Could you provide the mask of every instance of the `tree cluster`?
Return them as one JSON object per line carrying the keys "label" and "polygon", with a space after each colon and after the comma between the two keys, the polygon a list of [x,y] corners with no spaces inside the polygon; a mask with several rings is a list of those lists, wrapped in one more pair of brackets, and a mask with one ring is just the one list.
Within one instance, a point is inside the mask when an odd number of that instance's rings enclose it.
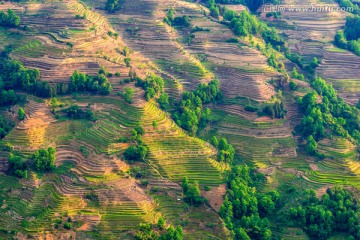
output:
{"label": "tree cluster", "polygon": [[73,92],[81,91],[85,91],[90,92],[94,94],[98,93],[102,95],[106,95],[110,93],[112,91],[112,87],[105,74],[105,73],[100,72],[102,71],[100,70],[98,75],[94,76],[90,76],[82,73],[80,73],[76,70],[70,78],[69,90]]}
{"label": "tree cluster", "polygon": [[267,240],[271,239],[272,234],[267,216],[273,215],[278,207],[278,203],[280,196],[279,192],[273,191],[265,193],[257,193],[255,187],[263,182],[263,175],[255,173],[247,165],[240,165],[233,168],[233,169],[227,178],[227,183],[228,189],[225,198],[225,200],[220,209],[219,214],[225,221],[226,226],[231,232],[235,240],[236,239],[263,239]]}
{"label": "tree cluster", "polygon": [[175,122],[181,127],[189,131],[193,134],[195,134],[199,128],[203,128],[208,121],[212,111],[208,108],[204,108],[203,105],[204,104],[216,101],[222,99],[222,94],[219,88],[219,80],[213,80],[207,84],[200,84],[196,90],[192,92],[185,92],[182,97],[181,101],[177,104],[177,108],[175,113],[173,115]]}
{"label": "tree cluster", "polygon": [[139,161],[144,160],[147,154],[148,150],[146,146],[142,145],[131,145],[125,150],[124,155],[124,156],[126,160]]}
{"label": "tree cluster", "polygon": [[38,172],[44,173],[45,172],[50,172],[55,169],[55,155],[56,149],[50,146],[47,150],[41,149],[36,151],[31,157],[32,161],[32,166],[28,160],[20,156],[10,153],[8,160],[9,167],[8,169],[8,173],[17,177],[26,179],[28,177],[28,173],[29,167]]}
{"label": "tree cluster", "polygon": [[88,109],[86,111],[82,110],[79,106],[75,104],[76,105],[71,105],[71,106],[63,110],[63,112],[65,112],[68,118],[77,119],[83,119],[94,120],[94,115],[92,111]]}
{"label": "tree cluster", "polygon": [[201,192],[199,188],[198,182],[196,181],[192,183],[190,183],[187,177],[184,177],[182,184],[182,186],[183,192],[185,196],[184,201],[190,204],[191,205],[195,205],[197,206],[207,201],[204,197],[201,196]]}
{"label": "tree cluster", "polygon": [[224,16],[226,20],[230,21],[230,26],[236,35],[241,36],[257,35],[262,36],[265,42],[272,44],[274,46],[284,46],[284,40],[278,35],[277,31],[273,28],[268,27],[265,23],[259,21],[255,16],[251,15],[248,11],[244,10],[239,14],[233,10],[225,9]]}
{"label": "tree cluster", "polygon": [[135,144],[130,146],[126,149],[124,153],[124,157],[126,160],[135,161],[141,161],[145,160],[145,158],[148,152],[148,148],[142,143],[141,137],[145,134],[145,130],[140,126],[136,126],[131,132],[132,136],[131,135],[131,139]]}
{"label": "tree cluster", "polygon": [[356,5],[356,1],[346,0],[337,0],[337,1],[341,7],[345,7],[349,9],[353,9],[352,10],[351,12],[355,14],[360,14],[360,9],[358,5],[357,3]]}
{"label": "tree cluster", "polygon": [[159,97],[157,101],[158,101],[159,104],[161,109],[166,110],[168,108],[169,104],[169,98],[168,94],[164,93],[162,93]]}
{"label": "tree cluster", "polygon": [[189,17],[184,15],[185,16],[179,16],[175,17],[175,13],[173,9],[169,9],[166,17],[164,17],[163,21],[170,26],[186,27],[190,27],[191,23],[190,24],[190,19]]}
{"label": "tree cluster", "polygon": [[281,119],[284,118],[287,113],[287,111],[284,107],[282,102],[279,100],[275,100],[274,103],[270,103],[266,104],[262,111],[265,114],[269,116],[274,119],[275,118]]}
{"label": "tree cluster", "polygon": [[39,70],[35,69],[28,69],[23,66],[20,62],[15,60],[11,60],[8,55],[11,49],[8,49],[1,53],[0,54],[0,105],[11,105],[16,103],[18,99],[13,89],[18,89],[37,94],[36,93],[39,91],[39,82],[40,74]]}
{"label": "tree cluster", "polygon": [[0,12],[0,26],[7,27],[18,27],[20,24],[20,18],[12,9],[8,9],[7,12],[1,11]]}
{"label": "tree cluster", "polygon": [[152,74],[148,76],[144,80],[138,77],[137,76],[135,85],[138,87],[140,87],[145,90],[145,97],[148,101],[158,95],[163,93],[164,81],[162,78],[154,74]]}
{"label": "tree cluster", "polygon": [[360,227],[359,208],[357,200],[350,191],[343,189],[340,187],[336,187],[332,188],[328,188],[319,201],[314,190],[307,190],[301,206],[291,208],[289,212],[290,218],[295,226],[302,227],[311,239],[327,239],[335,232],[345,232],[351,235],[348,239],[360,239]]}
{"label": "tree cluster", "polygon": [[0,140],[6,136],[11,130],[15,125],[13,122],[5,118],[4,116],[0,115]]}
{"label": "tree cluster", "polygon": [[267,61],[270,67],[271,65],[272,67],[280,72],[283,70],[284,70],[284,66],[283,62],[279,61],[278,60],[275,56],[274,54],[270,54],[270,55]]}
{"label": "tree cluster", "polygon": [[25,180],[28,176],[28,168],[27,161],[22,158],[21,156],[17,156],[11,153],[10,154],[8,160],[8,165],[9,163],[8,169],[8,173],[19,178],[25,178]]}
{"label": "tree cluster", "polygon": [[120,95],[125,101],[126,102],[130,104],[133,102],[133,97],[135,90],[132,88],[125,88],[125,92],[123,93],[119,92],[118,95]]}
{"label": "tree cluster", "polygon": [[123,0],[107,0],[105,7],[105,8],[109,13],[113,13],[121,9],[121,5]]}
{"label": "tree cluster", "polygon": [[336,45],[341,48],[347,49],[350,51],[354,52],[355,54],[360,56],[360,16],[354,15],[356,16],[349,16],[346,18],[345,31],[338,31],[335,36],[335,45]]}
{"label": "tree cluster", "polygon": [[304,75],[297,72],[297,69],[294,67],[292,70],[291,77],[299,80],[304,80]]}
{"label": "tree cluster", "polygon": [[160,217],[157,224],[155,225],[149,223],[143,224],[145,223],[140,223],[139,230],[136,232],[135,239],[140,240],[182,240],[183,238],[183,230],[181,226],[179,226],[175,228],[171,225],[168,227],[165,226],[165,220],[161,217]]}
{"label": "tree cluster", "polygon": [[18,119],[21,121],[25,119],[26,114],[23,108],[21,106],[18,110]]}
{"label": "tree cluster", "polygon": [[300,108],[304,111],[305,115],[301,122],[300,127],[299,125],[298,130],[307,140],[307,148],[308,152],[317,153],[314,148],[317,148],[313,140],[317,141],[326,136],[330,136],[333,134],[344,137],[351,137],[359,143],[360,141],[360,110],[348,104],[338,97],[336,92],[332,85],[328,85],[323,79],[317,77],[312,80],[311,85],[317,91],[308,93],[303,97],[299,99]]}
{"label": "tree cluster", "polygon": [[43,149],[37,150],[32,156],[33,164],[35,171],[42,172],[49,172],[55,169],[55,155],[56,151],[54,147],[49,147],[47,150]]}
{"label": "tree cluster", "polygon": [[296,64],[301,68],[303,68],[304,67],[302,61],[303,60],[301,56],[295,52],[291,53],[289,49],[286,46],[285,51],[285,56],[292,62]]}
{"label": "tree cluster", "polygon": [[216,136],[213,136],[211,140],[211,142],[218,150],[218,161],[226,163],[232,165],[235,154],[235,150],[232,145],[227,142],[226,138],[221,138],[220,141],[218,140]]}

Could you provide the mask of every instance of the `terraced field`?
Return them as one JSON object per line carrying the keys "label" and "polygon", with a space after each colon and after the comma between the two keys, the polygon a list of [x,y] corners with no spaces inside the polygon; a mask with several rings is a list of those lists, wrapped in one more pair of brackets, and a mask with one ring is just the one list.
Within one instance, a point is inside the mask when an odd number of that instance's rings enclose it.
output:
{"label": "terraced field", "polygon": [[[161,175],[169,179],[179,182],[186,176],[192,181],[196,180],[203,184],[211,185],[215,185],[223,182],[221,175],[222,168],[218,162],[214,160],[216,152],[210,144],[195,138],[187,136],[185,132],[182,130],[162,112],[158,110],[154,104],[150,103],[144,110],[143,124],[147,127],[147,132],[144,139],[145,144],[150,148],[149,160],[152,165],[155,165]],[[151,127],[154,120],[158,123],[158,128]]]}
{"label": "terraced field", "polygon": [[[274,26],[285,34],[288,39],[287,43],[291,51],[295,52],[302,56],[305,64],[308,64],[315,57],[321,61],[320,65],[317,69],[317,73],[327,81],[333,84],[333,85],[343,99],[351,104],[357,103],[360,96],[358,84],[359,78],[358,70],[359,68],[359,57],[348,51],[337,48],[333,46],[333,42],[336,31],[342,29],[345,23],[345,19],[348,13],[339,11],[286,11],[282,12],[282,20],[271,19],[267,19],[268,24]],[[286,0],[282,2],[286,6],[304,6],[325,7],[338,6],[336,2],[330,1],[323,2],[314,0],[304,1],[291,1]],[[263,17],[266,15],[263,12]]]}
{"label": "terraced field", "polygon": [[[154,64],[156,69],[165,77],[181,83],[185,90],[194,89],[201,82],[206,82],[215,76],[220,80],[222,89],[229,97],[245,96],[262,101],[269,99],[274,93],[272,86],[266,82],[276,75],[267,64],[266,58],[256,49],[229,43],[225,41],[235,37],[229,28],[211,20],[203,14],[203,9],[200,5],[179,1],[138,1],[125,1],[122,10],[115,16],[100,12],[108,17],[114,28],[120,32],[125,42],[133,49],[142,53],[146,60]],[[164,24],[162,20],[169,9],[174,9],[177,16],[185,15],[190,17],[192,27],[199,27],[208,30],[194,33],[195,37],[189,46],[184,40],[188,35],[188,30],[180,28],[172,28]],[[102,5],[95,2],[87,2],[100,11]],[[146,11],[141,7],[146,5]],[[244,89],[252,89],[247,91]]]}
{"label": "terraced field", "polygon": [[346,101],[352,104],[356,104],[360,97],[359,79],[360,57],[355,55],[351,52],[333,47],[329,47],[324,50],[324,55],[321,63],[317,70],[318,73],[328,81],[332,83],[334,87],[338,90],[339,95]]}
{"label": "terraced field", "polygon": [[341,184],[350,185],[355,187],[359,187],[359,172],[358,155],[356,151],[356,146],[348,140],[340,138],[338,138],[331,140],[325,140],[319,144],[320,150],[325,152],[331,156],[331,159],[326,159],[317,163],[311,164],[311,169],[307,174],[308,178],[312,180],[320,183],[337,184]]}
{"label": "terraced field", "polygon": [[[200,5],[174,1],[161,2],[157,1],[125,1],[123,9],[115,16],[101,12],[107,16],[115,27],[122,33],[124,41],[134,49],[145,54],[148,59],[153,61],[159,68],[175,77],[187,89],[191,89],[183,79],[184,75],[188,74],[187,68],[179,65],[174,66],[171,62],[186,56],[196,60],[208,71],[214,74],[220,81],[222,90],[227,98],[235,98],[239,96],[244,96],[259,101],[267,101],[275,92],[271,85],[266,82],[278,75],[268,66],[266,57],[258,50],[245,44],[237,44],[229,43],[225,40],[235,37],[229,28],[203,15]],[[232,110],[219,105],[219,109],[224,107],[229,114],[229,123],[224,123],[221,127],[221,134],[229,134],[229,141],[238,147],[240,156],[248,155],[248,161],[260,161],[269,162],[268,157],[259,160],[256,154],[258,147],[250,148],[241,146],[248,143],[249,138],[265,138],[264,146],[276,139],[290,146],[292,156],[296,156],[295,147],[289,124],[287,120],[277,123],[265,123],[259,122],[251,123],[254,119],[248,121],[238,117],[239,110],[236,105]],[[169,8],[174,8],[177,15],[183,15],[190,16],[192,27],[199,27],[207,30],[194,33],[195,37],[190,44],[185,44],[186,30],[181,28],[174,29],[164,25],[162,20]],[[163,135],[160,142],[151,142],[150,149],[166,144],[172,144],[178,145],[176,141],[171,143],[167,137]],[[274,146],[267,146],[262,157],[281,145],[275,142]],[[167,51],[164,55],[169,57],[166,62],[171,69],[164,67],[159,60],[163,59],[163,51]],[[173,46],[181,46],[182,57],[175,56]],[[136,6],[141,6],[146,3],[153,10],[146,11]],[[172,70],[181,69],[183,75],[179,77]],[[100,11],[101,4],[92,3],[94,7]],[[166,169],[160,169],[161,174],[166,174]],[[244,141],[239,142],[239,136],[244,137]],[[160,44],[170,44],[174,45],[169,47]],[[159,163],[160,159],[158,156],[155,163]],[[167,168],[171,167],[170,163],[166,163]],[[136,29],[136,34],[129,30]],[[152,44],[152,47],[147,47],[147,44]],[[184,145],[184,148],[194,148]],[[195,81],[191,86],[196,87]],[[170,42],[179,39],[174,43]],[[193,76],[192,81],[197,77]],[[275,129],[273,125],[278,125]],[[174,163],[178,161],[174,158]],[[195,147],[194,152],[198,151]]]}
{"label": "terraced field", "polygon": [[[22,24],[27,26],[34,33],[30,34],[26,34],[14,32],[13,36],[16,40],[17,47],[12,53],[12,57],[23,62],[26,67],[37,68],[41,71],[41,78],[49,82],[54,83],[67,81],[72,73],[76,70],[90,74],[96,74],[100,67],[105,67],[108,71],[113,73],[118,72],[122,73],[121,76],[126,77],[129,71],[124,62],[124,57],[120,52],[124,45],[120,38],[108,36],[108,32],[114,32],[104,17],[91,11],[84,5],[76,1],[54,1],[46,4],[25,4],[23,8],[14,5],[10,6],[18,11],[22,20]],[[11,35],[3,33],[0,37],[5,38],[6,42],[11,42]]]}
{"label": "terraced field", "polygon": [[[109,96],[79,95],[57,97],[62,105],[59,110],[75,104],[94,113],[94,120],[69,119],[64,112],[51,113],[48,100],[29,96],[22,104],[27,115],[0,143],[0,201],[0,239],[9,239],[15,236],[20,239],[131,239],[139,224],[146,222],[155,223],[161,215],[168,223],[183,227],[186,239],[230,239],[230,233],[217,213],[226,193],[225,176],[230,166],[217,161],[217,149],[207,142],[212,136],[225,137],[236,149],[235,164],[244,163],[255,167],[266,176],[266,189],[286,191],[294,186],[300,189],[311,187],[323,194],[324,187],[336,184],[359,188],[360,170],[357,147],[354,143],[343,138],[326,139],[319,142],[319,150],[328,156],[322,161],[305,155],[303,139],[293,135],[303,116],[295,99],[312,90],[308,83],[296,80],[298,87],[296,91],[288,91],[286,86],[281,93],[270,83],[282,75],[268,65],[268,59],[246,38],[237,38],[228,26],[209,16],[209,10],[197,2],[192,3],[179,0],[123,0],[121,10],[111,15],[104,11],[105,0],[61,1],[54,0],[41,3],[0,3],[0,10],[12,8],[20,15],[22,27],[26,25],[29,31],[0,28],[0,50],[12,43],[11,58],[20,60],[27,67],[41,69],[41,79],[53,83],[67,83],[75,69],[94,76],[102,66],[115,76],[108,76],[114,90]],[[356,103],[360,97],[358,83],[359,58],[348,52],[335,48],[331,45],[335,32],[343,26],[346,13],[326,12],[316,13],[284,12],[282,20],[263,19],[285,34],[291,50],[300,54],[308,64],[314,56],[322,60],[316,72],[333,84],[347,102]],[[128,78],[130,69],[143,78],[152,72],[162,76],[165,82],[165,92],[177,100],[183,91],[196,89],[199,84],[218,78],[224,97],[222,101],[207,105],[212,111],[210,122],[199,134],[201,139],[184,131],[171,118],[172,109],[167,112],[160,110],[155,100],[145,101],[143,90],[130,83],[118,82]],[[52,173],[40,174],[30,171],[28,180],[19,180],[5,174],[8,167],[6,148],[11,147],[16,154],[28,159],[35,150],[51,146],[56,147],[56,170]],[[119,139],[131,139],[131,129],[141,125],[145,130],[142,141],[149,151],[144,162],[134,162],[123,160],[123,153],[133,142]],[[208,205],[193,207],[181,200],[184,196],[180,184],[186,175],[191,182],[198,181],[203,195],[210,200]],[[245,111],[247,105],[262,108],[278,94],[288,112],[283,119],[273,119],[256,112]],[[190,28],[168,26],[162,21],[169,9],[173,9],[176,16],[190,16]],[[302,230],[290,228],[282,233],[272,221],[272,229],[279,237],[304,239]],[[135,89],[132,105],[124,102],[118,95],[129,87]],[[284,0],[284,4],[319,4],[316,0],[299,1]],[[63,226],[71,218],[74,228],[66,231]],[[246,8],[240,5],[227,6],[241,13]],[[15,120],[18,105],[8,111]],[[126,57],[131,58],[131,68],[123,62]],[[288,194],[293,202],[301,196]],[[254,41],[264,45],[263,41],[254,37]],[[130,50],[129,54],[123,53],[127,46]],[[286,67],[294,65],[284,60]],[[328,1],[324,5],[336,5]]]}
{"label": "terraced field", "polygon": [[[281,3],[288,8],[286,11],[282,12],[282,17],[280,21],[275,19],[269,20],[269,24],[274,26],[285,34],[288,39],[287,43],[291,51],[294,51],[303,57],[305,63],[309,63],[314,56],[320,59],[323,57],[323,52],[325,48],[334,38],[336,31],[342,28],[345,22],[346,12],[336,11],[325,11],[320,8],[329,8],[339,6],[333,1],[329,1],[323,2],[315,0],[298,1],[296,0],[285,0]],[[300,7],[308,7],[311,8],[305,11]],[[290,10],[294,6],[299,8],[299,10]],[[264,12],[262,16],[266,16]],[[316,10],[312,10],[313,7]]]}
{"label": "terraced field", "polygon": [[[29,193],[14,189],[15,193],[9,193],[6,197],[6,203],[0,213],[7,215],[0,227],[10,227],[18,230],[23,221],[30,222],[25,229],[27,233],[35,237],[39,237],[47,231],[52,232],[53,236],[64,237],[71,233],[74,238],[77,233],[60,230],[54,232],[54,223],[71,217],[78,225],[77,229],[79,236],[101,232],[107,238],[112,238],[123,231],[134,229],[142,222],[154,222],[160,215],[165,202],[156,203],[146,190],[139,185],[139,180],[127,177],[130,167],[118,156],[129,144],[116,142],[121,137],[129,137],[131,129],[139,124],[143,125],[147,131],[144,140],[150,151],[148,160],[153,177],[150,181],[150,186],[169,187],[178,196],[182,195],[177,184],[166,179],[179,182],[186,176],[203,184],[216,186],[223,182],[220,165],[210,158],[216,153],[211,146],[201,140],[190,137],[178,127],[152,101],[143,108],[129,105],[121,100],[111,97],[103,98],[82,96],[76,99],[68,98],[59,99],[65,104],[72,104],[76,103],[82,106],[90,104],[98,119],[94,122],[79,120],[64,121],[55,119],[45,102],[30,100],[25,110],[29,114],[4,140],[3,144],[11,143],[19,153],[26,155],[41,147],[50,146],[56,146],[56,164],[58,168],[55,174],[40,176],[31,172],[29,180],[24,181]],[[94,203],[85,197],[89,192],[95,192],[99,197],[98,203]],[[191,232],[195,231],[199,237],[203,234],[200,225],[191,225]],[[12,199],[24,196],[29,195],[19,203],[12,203]],[[205,217],[207,212],[206,208],[194,211]],[[221,228],[213,236],[225,234]],[[153,121],[159,122],[156,130],[152,125]],[[15,187],[22,188],[14,178]],[[184,213],[183,217],[188,218],[188,213]],[[35,221],[31,218],[38,215]],[[176,166],[173,163],[175,155]],[[5,212],[10,211],[10,215]]]}

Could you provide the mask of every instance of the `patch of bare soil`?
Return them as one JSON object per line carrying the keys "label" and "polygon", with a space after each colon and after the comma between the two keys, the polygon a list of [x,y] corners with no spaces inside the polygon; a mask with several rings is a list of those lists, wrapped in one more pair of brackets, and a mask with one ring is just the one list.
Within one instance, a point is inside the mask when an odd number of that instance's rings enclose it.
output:
{"label": "patch of bare soil", "polygon": [[274,171],[275,169],[275,167],[269,167],[267,168],[261,168],[257,170],[259,172],[267,176],[271,175]]}
{"label": "patch of bare soil", "polygon": [[204,191],[202,195],[209,200],[209,203],[213,209],[214,209],[218,212],[224,200],[223,197],[225,195],[226,191],[226,185],[224,184],[222,184],[218,186],[220,187],[211,187],[213,188],[209,191]]}
{"label": "patch of bare soil", "polygon": [[272,117],[266,116],[261,116],[263,117],[259,117],[254,120],[256,122],[274,122],[277,120],[270,118]]}
{"label": "patch of bare soil", "polygon": [[319,169],[317,165],[315,164],[311,164],[309,165],[312,170],[314,170],[318,171]]}
{"label": "patch of bare soil", "polygon": [[325,186],[324,186],[320,188],[317,190],[316,189],[316,194],[317,198],[321,199],[320,198],[326,193],[326,190],[330,187],[327,185]]}

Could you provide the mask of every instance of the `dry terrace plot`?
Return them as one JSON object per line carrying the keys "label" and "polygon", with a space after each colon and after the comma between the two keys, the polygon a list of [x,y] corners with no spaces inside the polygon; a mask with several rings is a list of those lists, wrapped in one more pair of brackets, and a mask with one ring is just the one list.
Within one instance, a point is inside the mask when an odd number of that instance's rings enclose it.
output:
{"label": "dry terrace plot", "polygon": [[[206,71],[199,61],[188,54],[184,50],[177,40],[177,34],[162,22],[164,14],[157,16],[158,9],[170,9],[173,4],[177,4],[177,2],[145,1],[136,0],[134,1],[125,1],[122,10],[114,14],[108,14],[102,11],[102,14],[106,15],[113,26],[121,35],[128,46],[134,50],[140,52],[146,61],[151,61],[160,67],[161,72],[164,71],[166,77],[178,81],[187,89],[195,89],[200,82],[206,82],[211,79],[211,75]],[[94,3],[96,7],[99,4]],[[195,9],[194,11],[199,11]]]}
{"label": "dry terrace plot", "polygon": [[243,96],[260,101],[268,100],[275,93],[271,85],[266,82],[276,75],[267,64],[267,58],[261,54],[261,52],[253,48],[245,46],[240,46],[237,44],[227,43],[226,40],[235,37],[232,33],[230,29],[218,23],[210,21],[207,17],[200,15],[192,21],[193,27],[199,27],[204,29],[208,29],[211,31],[194,32],[195,37],[190,46],[185,46],[190,52],[196,56],[204,56],[206,64],[215,74],[218,78],[222,89],[226,97],[233,98],[239,96]]}
{"label": "dry terrace plot", "polygon": [[[22,4],[27,11],[18,11],[22,21],[21,24],[26,25],[34,32],[31,34],[24,32],[20,33],[14,32],[13,35],[17,34],[21,37],[17,38],[15,47],[11,54],[12,58],[22,61],[26,67],[37,68],[41,71],[41,79],[52,83],[68,81],[71,74],[76,70],[90,74],[96,74],[100,67],[104,67],[111,73],[120,72],[126,77],[130,69],[125,67],[124,61],[124,57],[121,52],[124,45],[119,37],[115,38],[108,35],[109,31],[115,32],[108,24],[106,19],[99,14],[93,12],[77,1],[55,1],[50,3],[34,4]],[[5,44],[12,44],[10,32],[0,33],[0,38],[4,40]]]}
{"label": "dry terrace plot", "polygon": [[[347,14],[346,12],[334,11],[312,11],[311,9],[308,11],[302,11],[301,9],[297,11],[292,11],[288,10],[280,13],[282,14],[282,20],[271,19],[267,19],[269,24],[275,26],[280,32],[284,32],[288,39],[288,43],[290,50],[294,51],[302,56],[307,63],[314,57],[321,58],[324,46],[331,41],[333,41],[336,31],[340,29],[344,25]],[[285,0],[281,3],[286,6],[321,7],[338,7],[337,3],[325,3],[315,0],[297,1],[299,0]],[[265,17],[266,12],[261,15]]]}
{"label": "dry terrace plot", "polygon": [[[318,75],[333,84],[339,95],[349,103],[353,104],[357,103],[360,96],[359,91],[360,91],[358,81],[359,81],[360,57],[353,54],[347,51],[333,47],[330,42],[333,41],[336,31],[340,29],[344,26],[346,17],[349,13],[338,11],[302,11],[292,12],[286,11],[282,13],[283,19],[270,21],[269,24],[273,25],[279,30],[284,32],[287,36],[290,49],[304,57],[305,63],[309,63],[313,57],[317,57],[322,62],[317,69]],[[282,4],[305,6],[309,6],[313,5],[322,7],[329,6],[338,6],[337,3],[326,4],[311,0],[301,2],[297,1],[285,0]],[[285,29],[280,23],[285,21],[288,25]]]}
{"label": "dry terrace plot", "polygon": [[[215,76],[219,79],[221,88],[225,96],[232,98],[239,96],[243,96],[251,98],[255,100],[262,101],[268,100],[271,96],[275,94],[271,85],[266,82],[277,75],[268,65],[266,57],[262,55],[260,51],[254,48],[237,44],[228,43],[227,40],[236,37],[229,28],[207,17],[200,11],[193,13],[194,8],[202,9],[197,4],[188,4],[188,5],[175,8],[176,11],[181,12],[185,15],[191,16],[191,23],[193,29],[197,27],[204,30],[193,33],[195,37],[190,44],[184,44],[183,47],[194,56],[201,59],[206,67],[215,74]],[[179,30],[183,38],[186,38],[187,34],[186,32]]]}
{"label": "dry terrace plot", "polygon": [[348,51],[336,48],[331,47],[324,50],[324,56],[320,65],[317,69],[318,74],[332,84],[338,92],[340,96],[347,102],[352,104],[356,104],[360,97],[360,56],[357,56],[352,53]]}
{"label": "dry terrace plot", "polygon": [[[203,9],[199,5],[181,1],[137,1],[125,1],[123,9],[115,14],[109,14],[103,13],[120,33],[127,44],[133,49],[140,52],[148,60],[153,62],[171,77],[178,80],[186,89],[194,89],[201,82],[207,81],[214,76],[218,77],[226,95],[233,97],[240,95],[244,95],[261,101],[270,98],[274,93],[270,85],[265,82],[275,75],[269,68],[265,58],[259,51],[224,42],[234,36],[230,29],[218,23],[212,21],[203,15]],[[185,15],[191,18],[192,27],[201,27],[210,31],[197,32],[190,46],[182,42],[185,37],[181,28],[171,28],[163,23],[163,19],[169,9],[174,9],[176,17]],[[200,61],[199,54],[205,55],[208,59],[208,64]],[[99,2],[88,3],[99,9],[103,5]]]}

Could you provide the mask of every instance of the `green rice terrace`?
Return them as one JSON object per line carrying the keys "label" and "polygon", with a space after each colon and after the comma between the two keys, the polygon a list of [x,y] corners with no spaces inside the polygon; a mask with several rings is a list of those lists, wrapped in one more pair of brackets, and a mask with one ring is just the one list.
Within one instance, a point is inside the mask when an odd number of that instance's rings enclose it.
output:
{"label": "green rice terrace", "polygon": [[[360,239],[360,206],[359,201],[360,179],[360,66],[359,55],[360,37],[359,2],[354,0],[308,0],[304,1],[278,0],[254,1],[236,0],[15,0],[0,2],[0,239],[134,239],[141,240],[224,239],[249,240],[312,239]],[[321,11],[289,10],[291,6],[351,7],[345,10]]]}

